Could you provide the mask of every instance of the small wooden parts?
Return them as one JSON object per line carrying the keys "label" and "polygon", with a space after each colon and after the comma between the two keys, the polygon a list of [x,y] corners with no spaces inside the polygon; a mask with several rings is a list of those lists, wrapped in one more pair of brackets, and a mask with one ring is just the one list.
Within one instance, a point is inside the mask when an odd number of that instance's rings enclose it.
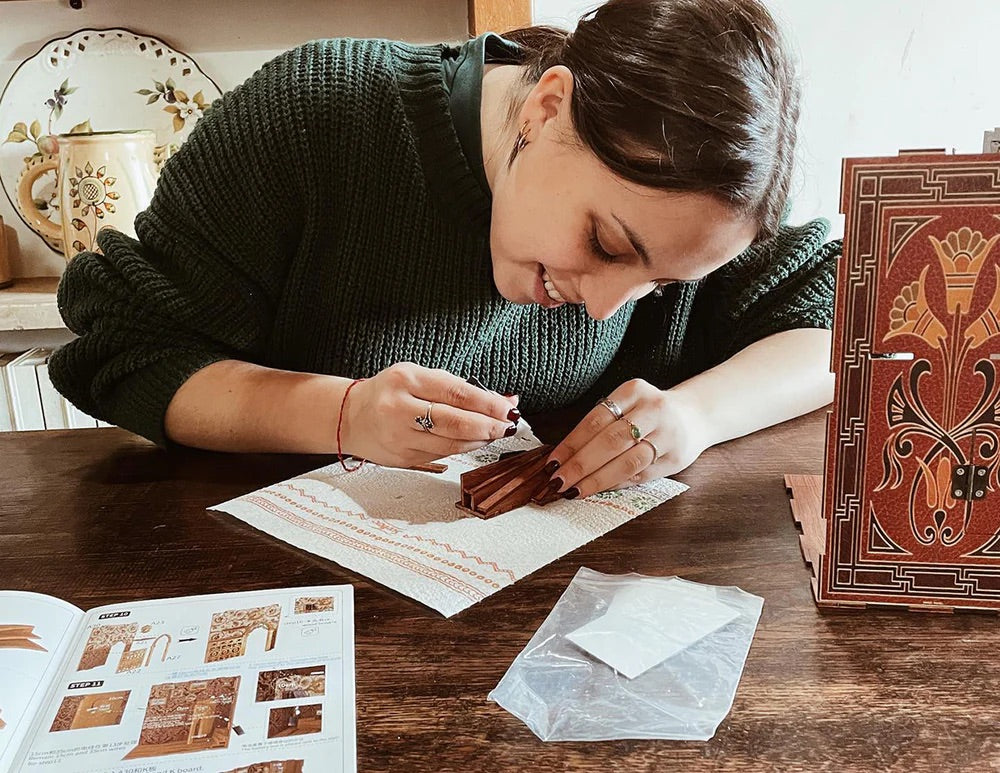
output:
{"label": "small wooden parts", "polygon": [[531,450],[502,455],[500,460],[463,474],[461,478],[461,500],[456,506],[479,517],[488,518],[507,512],[530,502],[543,505],[560,498],[562,494],[554,494],[547,490],[551,475],[546,469],[546,461],[554,446],[544,445]]}
{"label": "small wooden parts", "polygon": [[425,464],[412,466],[406,469],[417,471],[439,474],[444,472],[448,469],[446,464],[434,462],[430,462]]}

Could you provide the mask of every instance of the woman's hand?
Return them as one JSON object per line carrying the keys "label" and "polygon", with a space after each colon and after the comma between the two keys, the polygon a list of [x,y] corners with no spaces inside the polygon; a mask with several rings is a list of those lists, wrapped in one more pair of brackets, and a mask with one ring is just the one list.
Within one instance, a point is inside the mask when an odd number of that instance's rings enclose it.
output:
{"label": "woman's hand", "polygon": [[[621,409],[624,419],[617,419],[609,408],[598,403],[549,456],[561,465],[552,477],[558,490],[573,498],[671,475],[687,467],[709,447],[798,416],[829,403],[833,394],[833,377],[829,370],[831,335],[829,330],[806,328],[780,332],[752,344],[724,362],[663,392],[640,378],[625,383],[607,397]],[[633,438],[628,420],[638,428],[641,440]],[[739,399],[733,399],[734,385],[739,385]],[[659,451],[654,463],[654,447]]]}
{"label": "woman's hand", "polygon": [[[673,474],[687,467],[710,445],[708,434],[697,408],[678,393],[661,390],[641,379],[633,379],[614,390],[607,399],[620,409],[623,418],[617,419],[612,408],[602,403],[597,404],[553,451],[548,459],[559,463],[550,485],[569,499],[588,496],[601,491],[628,486]],[[633,426],[641,439],[633,437]]]}
{"label": "woman's hand", "polygon": [[[344,452],[385,466],[410,467],[454,454],[474,450],[498,438],[514,434],[520,415],[516,407],[517,396],[507,397],[480,388],[444,370],[430,369],[411,363],[397,363],[381,371],[373,377],[355,384],[346,401],[342,423],[342,447]],[[432,425],[426,430],[417,420],[429,417]]]}

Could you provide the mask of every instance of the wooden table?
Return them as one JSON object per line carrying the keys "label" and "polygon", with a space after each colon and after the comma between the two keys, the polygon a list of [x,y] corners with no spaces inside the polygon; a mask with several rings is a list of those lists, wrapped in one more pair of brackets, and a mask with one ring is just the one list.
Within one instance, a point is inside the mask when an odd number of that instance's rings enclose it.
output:
{"label": "wooden table", "polygon": [[[53,594],[84,608],[146,598],[318,584],[353,583],[356,593],[358,768],[366,773],[381,771],[685,771],[979,771],[1000,770],[1000,658],[995,615],[933,615],[886,611],[819,613],[813,603],[781,475],[822,472],[823,414],[819,412],[711,450],[679,477],[692,489],[451,619],[330,563],[266,537],[227,515],[205,512],[206,507],[329,462],[327,457],[231,456],[192,451],[168,454],[118,429],[0,434],[0,586]],[[708,743],[629,741],[589,744],[540,742],[521,722],[485,699],[582,565],[606,573],[675,574],[698,582],[737,586],[765,598],[764,610],[732,712]]]}

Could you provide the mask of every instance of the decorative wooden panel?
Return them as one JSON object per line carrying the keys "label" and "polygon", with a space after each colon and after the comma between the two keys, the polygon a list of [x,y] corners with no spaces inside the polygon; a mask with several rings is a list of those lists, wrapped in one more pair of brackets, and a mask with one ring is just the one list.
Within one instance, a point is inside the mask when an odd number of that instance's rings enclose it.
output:
{"label": "decorative wooden panel", "polygon": [[503,32],[531,25],[531,0],[469,0],[469,29],[471,36],[477,36],[488,31]]}
{"label": "decorative wooden panel", "polygon": [[838,271],[833,363],[838,387],[828,429],[824,498],[826,546],[818,574],[817,598],[820,603],[846,604],[882,603],[925,608],[1000,608],[1000,494],[997,490],[1000,455],[1000,386],[994,354],[1000,353],[1000,156],[950,156],[925,152],[897,157],[845,160],[843,170],[842,209],[846,216],[845,249]]}

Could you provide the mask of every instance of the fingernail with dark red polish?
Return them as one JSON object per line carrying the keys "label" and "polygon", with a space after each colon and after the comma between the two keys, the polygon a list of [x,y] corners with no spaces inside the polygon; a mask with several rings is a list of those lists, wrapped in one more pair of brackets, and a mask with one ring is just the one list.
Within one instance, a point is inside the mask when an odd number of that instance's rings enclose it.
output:
{"label": "fingernail with dark red polish", "polygon": [[511,408],[507,415],[507,420],[515,423],[519,421],[521,417],[520,411],[516,408]]}
{"label": "fingernail with dark red polish", "polygon": [[504,393],[503,396],[508,399],[515,396],[515,393]]}
{"label": "fingernail with dark red polish", "polygon": [[563,499],[574,499],[580,495],[580,491],[577,487],[573,487],[563,493]]}
{"label": "fingernail with dark red polish", "polygon": [[544,491],[544,495],[548,495],[556,492],[560,488],[564,485],[564,480],[560,477],[555,477],[549,482]]}
{"label": "fingernail with dark red polish", "polygon": [[557,460],[552,460],[547,463],[544,469],[544,473],[551,476],[555,471],[559,469],[561,463]]}
{"label": "fingernail with dark red polish", "polygon": [[506,429],[504,433],[504,437],[510,437],[514,435],[517,431],[517,424],[512,424]]}

